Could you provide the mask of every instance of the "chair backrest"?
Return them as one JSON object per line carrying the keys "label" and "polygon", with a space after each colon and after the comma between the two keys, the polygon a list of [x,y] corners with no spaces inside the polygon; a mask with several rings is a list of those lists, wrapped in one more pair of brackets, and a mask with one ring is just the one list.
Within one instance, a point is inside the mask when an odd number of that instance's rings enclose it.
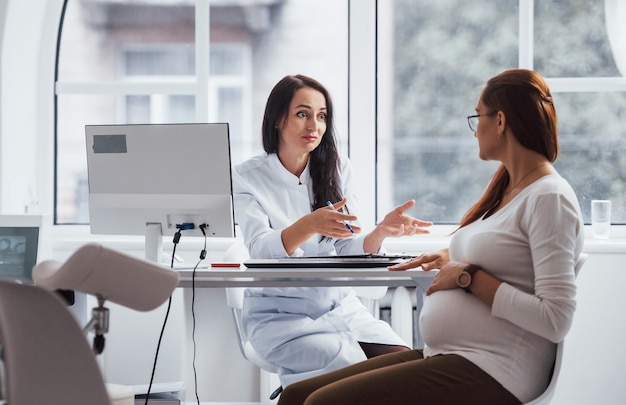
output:
{"label": "chair backrest", "polygon": [[242,323],[241,314],[244,293],[245,289],[243,288],[236,288],[226,288],[227,303],[231,309],[234,324],[240,350],[243,356],[248,360],[260,368],[272,373],[276,373],[277,369],[276,366],[264,360],[256,351],[247,339]]}
{"label": "chair backrest", "polygon": [[579,273],[582,268],[586,262],[589,256],[587,253],[581,253],[575,265],[575,274],[577,277]]}
{"label": "chair backrest", "polygon": [[[251,362],[260,368],[274,374],[277,371],[276,366],[265,361],[256,351],[247,339],[242,323],[241,312],[242,311],[245,288],[237,287],[225,288],[227,304],[230,307],[240,350],[244,358]],[[249,256],[248,252],[242,241],[236,241],[224,252],[223,261],[236,262],[240,263],[246,260]]]}
{"label": "chair backrest", "polygon": [[33,285],[25,285],[0,279],[0,344],[2,348],[5,382],[3,396],[11,405],[34,404],[61,405],[74,404],[110,405],[110,400],[102,376],[94,355],[80,327],[65,304],[53,293]]}
{"label": "chair backrest", "polygon": [[[555,361],[552,376],[548,386],[540,396],[524,405],[545,405],[549,404],[555,392],[559,374],[561,369],[564,351],[564,340],[557,344]],[[577,276],[587,260],[589,255],[585,253],[581,253],[575,265],[575,274]]]}
{"label": "chair backrest", "polygon": [[564,347],[564,341],[562,341],[557,344],[556,356],[555,359],[554,367],[552,375],[551,380],[548,386],[540,396],[529,402],[523,405],[548,405],[554,395],[559,374],[562,362]]}

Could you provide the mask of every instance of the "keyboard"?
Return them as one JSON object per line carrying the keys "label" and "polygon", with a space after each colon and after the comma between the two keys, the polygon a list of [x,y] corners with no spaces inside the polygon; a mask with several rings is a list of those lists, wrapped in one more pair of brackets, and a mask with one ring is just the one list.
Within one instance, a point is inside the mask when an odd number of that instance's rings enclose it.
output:
{"label": "keyboard", "polygon": [[249,268],[367,268],[386,267],[406,261],[412,257],[408,255],[350,255],[348,256],[324,256],[312,257],[308,256],[300,257],[291,257],[271,259],[248,259],[242,263]]}

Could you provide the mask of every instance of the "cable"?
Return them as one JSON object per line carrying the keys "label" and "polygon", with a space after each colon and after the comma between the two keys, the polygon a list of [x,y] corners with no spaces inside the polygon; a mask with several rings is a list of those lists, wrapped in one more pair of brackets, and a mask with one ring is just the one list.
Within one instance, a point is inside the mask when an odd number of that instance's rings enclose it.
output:
{"label": "cable", "polygon": [[195,281],[196,271],[201,262],[206,258],[206,251],[207,237],[205,229],[209,226],[205,224],[201,224],[199,227],[204,237],[204,246],[200,253],[199,260],[194,267],[192,274],[192,295],[191,304],[192,326],[192,344],[193,348],[192,365],[194,376],[194,385],[196,400],[198,405],[200,404],[198,393],[198,385],[197,372],[195,363],[196,357],[196,348],[195,331],[196,327],[195,306]]}
{"label": "cable", "polygon": [[207,227],[209,226],[203,223],[199,227],[204,237],[204,246],[200,254],[200,262],[198,262],[198,264],[203,260],[206,258],[206,254],[207,254],[206,250],[207,246],[207,236],[205,230],[205,228],[209,228]]}
{"label": "cable", "polygon": [[173,249],[171,257],[171,263],[170,265],[171,269],[174,269],[174,264],[176,247],[180,240],[181,236],[182,229],[180,228],[179,227],[173,238]]}
{"label": "cable", "polygon": [[159,337],[151,374],[150,382],[149,383],[144,404],[148,405],[149,398],[154,379],[159,351],[161,344],[162,339],[167,322],[169,315],[170,310],[171,306],[172,299],[171,295],[168,300],[168,304],[165,317]]}
{"label": "cable", "polygon": [[[194,267],[192,274],[192,298],[191,303],[192,325],[193,358],[192,362],[194,378],[195,393],[197,404],[200,405],[198,393],[197,371],[195,363],[196,355],[196,350],[195,331],[196,327],[195,310],[195,279],[196,271],[201,262],[206,258],[206,253],[207,237],[205,232],[206,224],[201,224],[199,227],[204,237],[204,246],[200,253],[200,259]],[[144,404],[148,405],[149,397],[155,374],[158,356],[161,344],[171,307],[172,297],[170,296],[168,301],[168,305],[165,317],[159,337],[149,384]],[[177,231],[173,238],[173,248],[171,258],[171,269],[174,269],[175,252],[178,244],[182,236],[182,231],[196,228],[193,223],[176,224]]]}
{"label": "cable", "polygon": [[196,364],[196,345],[195,332],[196,328],[195,305],[195,277],[197,266],[197,263],[193,270],[192,275],[192,296],[191,303],[192,325],[192,345],[193,349],[192,360],[192,366],[194,377],[194,392],[196,399],[198,405],[200,404],[198,393],[198,382]]}
{"label": "cable", "polygon": [[[162,327],[160,332],[153,364],[150,380],[148,387],[144,404],[148,405],[149,398],[155,374],[157,363],[158,357],[163,336],[169,315],[172,301],[171,295],[168,300],[168,305]],[[177,225],[177,231],[173,238],[173,248],[171,258],[171,264],[170,266],[173,271],[174,268],[175,252],[178,244],[182,235],[181,233],[183,229],[193,229],[193,224],[183,224],[181,225]]]}

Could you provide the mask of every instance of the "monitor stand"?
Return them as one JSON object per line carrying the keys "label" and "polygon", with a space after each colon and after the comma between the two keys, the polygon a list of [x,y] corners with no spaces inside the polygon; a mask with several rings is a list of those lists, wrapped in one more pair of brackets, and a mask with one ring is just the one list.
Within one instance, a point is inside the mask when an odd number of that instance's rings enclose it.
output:
{"label": "monitor stand", "polygon": [[160,223],[146,223],[145,242],[145,256],[146,260],[162,265],[162,253],[163,237],[161,225]]}

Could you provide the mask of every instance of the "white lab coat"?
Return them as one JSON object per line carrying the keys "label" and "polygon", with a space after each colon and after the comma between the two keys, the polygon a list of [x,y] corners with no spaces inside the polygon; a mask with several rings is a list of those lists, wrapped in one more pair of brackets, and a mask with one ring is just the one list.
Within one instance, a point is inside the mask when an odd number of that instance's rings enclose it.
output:
{"label": "white lab coat", "polygon": [[[284,388],[294,382],[325,373],[367,359],[358,342],[364,342],[408,346],[385,322],[375,319],[349,287],[307,287],[273,288],[247,288],[244,301],[243,322],[248,338],[258,353],[268,361],[277,365],[279,377]],[[274,258],[287,256],[281,238],[281,231],[312,210],[312,186],[308,166],[299,178],[287,171],[275,154],[257,156],[237,166],[233,174],[233,183],[236,219],[243,233],[245,243],[252,258]],[[340,240],[326,238],[322,241],[320,235],[315,235],[301,246],[292,256],[310,256],[363,254],[363,236]],[[356,213],[354,192],[349,159],[341,157],[340,178],[343,195],[347,197],[350,213]]]}

